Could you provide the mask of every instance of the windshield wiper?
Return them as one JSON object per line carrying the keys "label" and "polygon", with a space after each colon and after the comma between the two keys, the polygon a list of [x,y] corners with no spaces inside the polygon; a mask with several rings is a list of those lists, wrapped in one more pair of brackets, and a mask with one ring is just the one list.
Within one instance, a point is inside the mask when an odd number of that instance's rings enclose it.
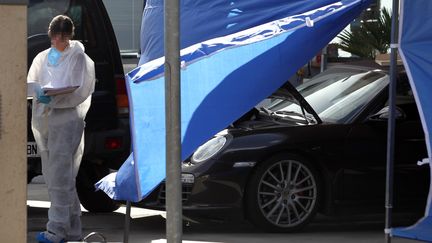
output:
{"label": "windshield wiper", "polygon": [[272,112],[272,115],[288,115],[292,115],[304,118],[304,120],[308,122],[308,124],[315,124],[317,123],[314,117],[307,114],[306,114],[302,108],[303,114],[293,111],[276,111]]}
{"label": "windshield wiper", "polygon": [[275,111],[270,114],[283,115],[294,115],[299,116],[304,118],[304,115],[297,112],[291,111]]}
{"label": "windshield wiper", "polygon": [[259,107],[258,110],[263,112],[267,115],[271,116],[273,112],[270,110],[264,107]]}

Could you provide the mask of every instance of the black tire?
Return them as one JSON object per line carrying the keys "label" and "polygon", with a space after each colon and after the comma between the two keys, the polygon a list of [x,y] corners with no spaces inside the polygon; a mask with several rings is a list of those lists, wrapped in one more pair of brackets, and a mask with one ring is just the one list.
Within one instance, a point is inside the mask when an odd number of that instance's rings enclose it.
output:
{"label": "black tire", "polygon": [[84,208],[90,212],[101,213],[112,212],[117,210],[121,205],[110,198],[101,190],[95,191],[94,184],[109,173],[109,168],[103,165],[99,165],[86,161],[82,161],[77,177],[76,181],[77,191],[80,202]]}
{"label": "black tire", "polygon": [[305,159],[299,156],[292,154],[280,154],[258,165],[252,174],[246,189],[246,217],[255,225],[261,229],[272,232],[292,232],[297,231],[308,224],[312,220],[316,213],[320,202],[320,180],[319,175],[313,166]]}
{"label": "black tire", "polygon": [[31,183],[32,179],[38,175],[39,174],[37,174],[34,172],[28,171],[27,174],[27,184]]}

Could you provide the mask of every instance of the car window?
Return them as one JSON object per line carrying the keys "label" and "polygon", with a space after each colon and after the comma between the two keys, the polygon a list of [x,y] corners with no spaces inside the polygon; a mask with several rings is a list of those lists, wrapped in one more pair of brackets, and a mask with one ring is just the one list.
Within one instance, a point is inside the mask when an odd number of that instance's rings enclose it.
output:
{"label": "car window", "polygon": [[[355,115],[378,94],[381,90],[385,88],[388,83],[388,75],[379,71],[366,71],[360,72],[357,70],[350,72],[346,70],[339,72],[332,72],[324,73],[297,87],[299,92],[311,106],[323,121],[335,123],[342,123],[349,120]],[[285,101],[275,100],[269,108],[274,112],[285,113],[290,112],[303,113],[302,107],[291,101]]]}
{"label": "car window", "polygon": [[75,27],[75,34],[74,39],[79,40],[87,46],[96,46],[96,39],[94,35],[94,30],[92,22],[86,7],[82,0],[30,0],[28,7],[28,38],[36,35],[47,34],[49,24],[53,17],[62,14],[69,16],[73,20]]}
{"label": "car window", "polygon": [[336,80],[331,78],[322,82],[314,90],[314,92],[309,92],[304,94],[301,90],[300,92],[318,114],[323,121],[339,123],[342,123],[349,119],[359,111],[388,84],[388,76],[382,72],[368,71],[361,73],[343,77],[339,76]]}
{"label": "car window", "polygon": [[[332,98],[324,105],[321,102],[319,107],[323,109],[317,113],[324,121],[341,123],[352,117],[366,105],[380,92],[385,88],[388,83],[388,76],[381,73],[373,73],[361,74],[355,75],[344,81],[347,84],[334,83],[335,87],[332,87],[333,94],[328,95]],[[318,93],[316,96],[326,96]]]}
{"label": "car window", "polygon": [[397,78],[396,93],[396,105],[400,104],[411,103],[415,103],[415,99],[406,73],[400,73]]}
{"label": "car window", "polygon": [[327,74],[328,73],[319,74],[312,79],[300,85],[296,88],[302,95],[307,96],[312,93],[316,92],[317,89],[321,89],[322,84],[329,85],[340,80],[353,75],[357,73],[355,73],[346,71],[342,71],[342,72]]}
{"label": "car window", "polygon": [[[395,105],[403,111],[405,115],[405,120],[411,121],[418,120],[419,120],[419,114],[417,106],[415,100],[414,94],[412,90],[407,76],[406,73],[400,73],[397,78]],[[389,105],[388,99],[386,103],[385,103],[384,107]]]}
{"label": "car window", "polygon": [[[334,83],[356,74],[360,72],[356,70],[352,70],[340,69],[334,68],[336,69],[331,69],[323,73],[317,75],[312,79],[296,87],[296,88],[303,97],[307,97],[319,91],[325,87],[329,86]],[[267,99],[266,106],[269,109],[273,111],[291,111],[299,113],[301,112],[301,107],[296,99],[290,99],[270,98],[272,99]],[[314,110],[318,113],[322,111],[319,107],[315,106]]]}

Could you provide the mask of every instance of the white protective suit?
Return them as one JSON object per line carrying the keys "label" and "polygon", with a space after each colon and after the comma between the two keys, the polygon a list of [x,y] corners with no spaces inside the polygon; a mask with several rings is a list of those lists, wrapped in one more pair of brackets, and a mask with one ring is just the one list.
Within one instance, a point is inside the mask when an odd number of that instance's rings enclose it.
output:
{"label": "white protective suit", "polygon": [[84,47],[80,42],[71,40],[69,46],[63,51],[57,66],[51,66],[47,60],[48,49],[38,54],[34,59],[28,74],[27,80],[37,82],[43,87],[49,86],[53,87],[80,86],[73,93],[52,96],[49,104],[39,103],[35,97],[33,98],[32,117],[32,129],[42,160],[42,172],[48,188],[51,205],[48,214],[47,230],[61,239],[76,240],[81,238],[80,204],[75,187],[75,180],[80,164],[84,149],[84,130],[85,124],[84,120],[91,103],[91,95],[94,91],[95,79],[94,63],[84,52]]}

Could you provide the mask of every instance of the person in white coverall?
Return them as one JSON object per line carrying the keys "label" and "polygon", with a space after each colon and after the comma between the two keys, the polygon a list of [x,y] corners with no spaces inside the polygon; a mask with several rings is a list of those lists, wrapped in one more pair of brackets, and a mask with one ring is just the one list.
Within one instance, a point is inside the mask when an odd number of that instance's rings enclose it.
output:
{"label": "person in white coverall", "polygon": [[53,18],[49,25],[48,34],[51,40],[51,48],[40,52],[34,59],[29,71],[27,79],[28,83],[39,84],[32,87],[45,87],[58,88],[72,86],[79,86],[74,92],[50,96],[46,96],[40,88],[35,88],[34,93],[32,112],[32,130],[39,150],[41,154],[43,176],[47,185],[51,204],[48,213],[47,230],[36,235],[38,242],[47,243],[55,243],[69,241],[76,241],[82,239],[82,231],[80,218],[81,214],[80,205],[75,186],[75,180],[80,164],[84,149],[84,137],[85,117],[91,103],[91,95],[94,91],[95,81],[94,63],[84,52],[84,47],[79,41],[71,40],[74,34],[74,26],[72,21],[68,16],[60,15]]}

